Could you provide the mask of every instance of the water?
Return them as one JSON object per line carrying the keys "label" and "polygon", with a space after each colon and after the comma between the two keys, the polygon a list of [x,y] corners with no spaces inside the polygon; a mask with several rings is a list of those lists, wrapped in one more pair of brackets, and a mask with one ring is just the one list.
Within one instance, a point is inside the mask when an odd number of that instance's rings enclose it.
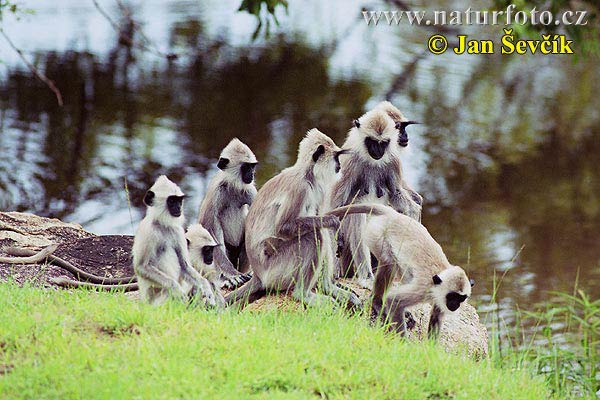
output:
{"label": "water", "polygon": [[[132,234],[144,211],[140,198],[158,174],[167,173],[190,197],[185,210],[190,219],[194,217],[221,148],[234,136],[243,139],[260,159],[259,185],[293,161],[300,138],[310,128],[317,127],[341,143],[353,119],[385,97],[399,106],[409,118],[424,122],[410,130],[411,145],[403,160],[408,180],[425,196],[424,222],[455,264],[462,265],[477,282],[473,301],[482,312],[498,311],[503,325],[514,322],[516,308],[531,309],[552,299],[551,291],[572,291],[576,283],[596,298],[600,288],[600,103],[600,72],[593,59],[576,62],[570,57],[431,56],[424,52],[429,30],[407,27],[367,27],[360,18],[361,2],[292,1],[288,15],[278,14],[281,24],[269,37],[251,41],[255,18],[235,11],[239,2],[203,1],[140,1],[126,3],[134,18],[142,24],[147,43],[138,33],[133,41],[146,44],[150,52],[128,46],[90,1],[63,0],[52,2],[24,2],[36,12],[17,21],[7,18],[2,26],[24,53],[58,84],[66,104],[59,108],[53,94],[32,76],[9,47],[0,39],[0,209],[29,212],[79,223],[96,234]],[[126,22],[116,1],[99,1],[100,6],[118,23]],[[499,31],[470,28],[479,37],[500,37]],[[172,52],[180,57],[169,63],[163,54]],[[493,299],[493,283],[501,282],[497,296]]]}

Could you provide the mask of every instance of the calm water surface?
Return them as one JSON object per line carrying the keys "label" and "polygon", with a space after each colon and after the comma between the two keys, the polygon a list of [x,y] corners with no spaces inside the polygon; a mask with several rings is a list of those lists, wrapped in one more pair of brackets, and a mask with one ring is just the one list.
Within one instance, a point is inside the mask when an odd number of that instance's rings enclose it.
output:
{"label": "calm water surface", "polygon": [[[151,50],[143,51],[127,44],[90,1],[25,1],[36,13],[19,21],[5,20],[3,27],[25,54],[53,79],[62,92],[66,106],[59,108],[52,93],[32,76],[3,41],[0,48],[0,210],[19,210],[76,222],[98,234],[132,234],[143,214],[142,195],[158,174],[166,173],[191,196],[185,208],[189,219],[194,217],[221,148],[234,136],[243,139],[261,160],[257,178],[260,184],[294,161],[298,142],[308,128],[317,127],[341,143],[353,119],[384,98],[392,100],[411,118],[424,122],[411,130],[411,145],[403,160],[408,179],[426,198],[423,222],[444,248],[452,262],[464,266],[477,282],[474,301],[491,327],[485,312],[498,311],[502,325],[512,325],[515,308],[530,309],[553,299],[549,291],[571,291],[578,276],[579,286],[597,299],[600,288],[600,93],[600,70],[593,61],[562,57],[430,56],[424,50],[430,30],[407,27],[368,27],[360,20],[361,1],[292,1],[288,15],[280,14],[281,25],[267,38],[251,39],[255,18],[236,12],[239,1],[138,1],[126,3],[128,11],[143,27],[144,37],[133,32],[134,39]],[[102,8],[123,27],[122,34],[132,36],[124,12],[114,1],[98,1]],[[499,37],[498,32],[477,30],[478,38]],[[492,299],[494,281],[501,282],[497,298]],[[177,53],[180,58],[169,63],[163,54]]]}

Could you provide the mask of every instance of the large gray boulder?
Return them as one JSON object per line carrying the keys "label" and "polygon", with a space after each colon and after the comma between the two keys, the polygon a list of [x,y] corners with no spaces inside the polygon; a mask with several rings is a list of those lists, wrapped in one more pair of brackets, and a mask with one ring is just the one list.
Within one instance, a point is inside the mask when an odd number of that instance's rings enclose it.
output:
{"label": "large gray boulder", "polygon": [[[123,277],[133,275],[130,252],[132,244],[132,237],[119,235],[97,236],[84,230],[80,225],[23,213],[0,213],[0,256],[6,255],[3,249],[10,246],[37,249],[53,244],[59,244],[56,255],[78,266],[87,272],[104,277]],[[467,303],[460,307],[458,311],[449,315],[442,325],[440,342],[448,351],[464,353],[479,360],[487,355],[488,345],[487,329],[479,322],[479,317],[474,307]],[[0,281],[13,280],[20,284],[27,282],[57,288],[48,280],[53,277],[74,277],[60,268],[52,265],[16,265],[0,264]],[[301,306],[289,296],[281,295],[271,295],[258,300],[247,307],[248,311],[254,312],[267,309],[293,309]],[[429,304],[410,308],[417,325],[408,334],[409,340],[422,340],[427,337],[427,329],[430,310]],[[368,302],[370,294],[368,290],[362,289],[351,281],[344,280],[342,283],[352,288],[364,302]]]}

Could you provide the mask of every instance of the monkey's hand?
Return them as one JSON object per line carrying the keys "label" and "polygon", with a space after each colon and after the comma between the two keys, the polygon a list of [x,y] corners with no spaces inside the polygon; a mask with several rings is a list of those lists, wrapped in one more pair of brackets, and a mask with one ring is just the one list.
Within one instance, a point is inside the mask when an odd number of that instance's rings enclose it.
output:
{"label": "monkey's hand", "polygon": [[173,280],[171,284],[169,289],[171,296],[179,300],[183,301],[187,301],[187,294],[182,287],[178,282]]}

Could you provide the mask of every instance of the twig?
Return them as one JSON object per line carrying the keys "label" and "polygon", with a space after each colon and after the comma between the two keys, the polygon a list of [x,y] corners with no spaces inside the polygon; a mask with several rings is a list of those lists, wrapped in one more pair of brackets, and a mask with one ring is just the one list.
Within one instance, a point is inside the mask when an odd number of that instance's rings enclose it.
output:
{"label": "twig", "polygon": [[2,28],[0,28],[0,33],[4,38],[11,48],[18,54],[21,59],[27,66],[32,73],[41,81],[46,84],[49,88],[55,95],[59,106],[62,107],[63,103],[62,95],[60,91],[56,86],[53,81],[40,71],[30,62],[27,59],[24,55],[21,49],[18,48],[11,40]]}
{"label": "twig", "polygon": [[[54,255],[49,254],[46,258],[49,263],[57,266],[71,273],[78,279],[93,283],[110,285],[127,284],[137,282],[137,278],[135,276],[116,278],[101,277],[96,275],[91,274],[63,259]],[[4,250],[8,254],[15,256],[27,256],[37,253],[33,250],[20,248],[9,248]]]}
{"label": "twig", "polygon": [[9,264],[35,264],[41,262],[47,258],[58,248],[58,244],[54,244],[49,246],[38,252],[32,251],[25,257],[0,257],[0,263]]}
{"label": "twig", "polygon": [[79,288],[98,289],[107,291],[116,290],[122,290],[126,292],[135,291],[139,290],[138,284],[134,283],[118,285],[112,285],[100,284],[85,282],[76,281],[68,278],[58,277],[60,278],[49,278],[50,282],[54,284],[62,287],[73,288]]}
{"label": "twig", "polygon": [[141,50],[149,52],[161,57],[171,60],[177,59],[179,55],[172,53],[165,53],[161,51],[154,45],[152,43],[142,31],[140,26],[136,21],[131,18],[130,13],[122,3],[117,0],[118,5],[133,28],[140,36],[145,43],[138,43],[134,42],[133,38],[127,35],[123,31],[122,26],[115,21],[99,4],[96,0],[92,0],[95,7],[100,13],[110,24],[118,34],[119,38],[131,46],[138,48]]}

